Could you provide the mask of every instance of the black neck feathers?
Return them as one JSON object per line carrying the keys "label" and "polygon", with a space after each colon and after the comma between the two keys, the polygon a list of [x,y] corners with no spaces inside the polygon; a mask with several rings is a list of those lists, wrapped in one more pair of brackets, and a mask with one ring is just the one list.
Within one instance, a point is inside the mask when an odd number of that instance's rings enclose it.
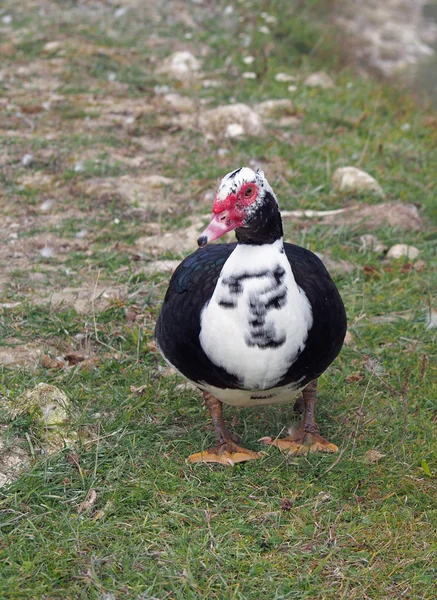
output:
{"label": "black neck feathers", "polygon": [[239,244],[250,244],[255,245],[270,244],[283,237],[282,221],[277,202],[270,192],[266,192],[264,200],[251,217],[245,226],[236,229],[236,236]]}

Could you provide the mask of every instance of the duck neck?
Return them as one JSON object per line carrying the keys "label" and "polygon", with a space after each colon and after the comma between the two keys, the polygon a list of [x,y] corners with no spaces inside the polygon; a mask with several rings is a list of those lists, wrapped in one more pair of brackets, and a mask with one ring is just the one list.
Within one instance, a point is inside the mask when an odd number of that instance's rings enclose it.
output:
{"label": "duck neck", "polygon": [[263,202],[251,218],[248,226],[235,229],[237,240],[239,244],[256,245],[270,244],[283,237],[282,221],[278,205],[271,193],[267,191]]}

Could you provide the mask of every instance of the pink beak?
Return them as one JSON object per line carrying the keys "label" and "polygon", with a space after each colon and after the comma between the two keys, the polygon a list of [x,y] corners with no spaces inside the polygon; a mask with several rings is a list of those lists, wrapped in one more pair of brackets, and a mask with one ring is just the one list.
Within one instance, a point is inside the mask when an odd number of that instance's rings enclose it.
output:
{"label": "pink beak", "polygon": [[197,241],[199,247],[203,247],[227,233],[238,227],[238,223],[230,219],[228,215],[228,211],[224,211],[218,214],[214,214],[209,225],[207,227],[200,235]]}

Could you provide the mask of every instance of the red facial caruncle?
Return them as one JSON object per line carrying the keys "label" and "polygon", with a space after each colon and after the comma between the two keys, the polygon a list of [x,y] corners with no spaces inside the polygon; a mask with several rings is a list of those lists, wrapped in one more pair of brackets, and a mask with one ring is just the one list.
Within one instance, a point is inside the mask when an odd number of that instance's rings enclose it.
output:
{"label": "red facial caruncle", "polygon": [[208,243],[217,239],[226,233],[240,227],[244,224],[247,209],[251,204],[255,202],[258,196],[258,185],[253,182],[249,182],[242,185],[236,193],[231,193],[221,200],[218,193],[213,203],[213,217],[209,225],[198,238],[198,245],[202,247]]}

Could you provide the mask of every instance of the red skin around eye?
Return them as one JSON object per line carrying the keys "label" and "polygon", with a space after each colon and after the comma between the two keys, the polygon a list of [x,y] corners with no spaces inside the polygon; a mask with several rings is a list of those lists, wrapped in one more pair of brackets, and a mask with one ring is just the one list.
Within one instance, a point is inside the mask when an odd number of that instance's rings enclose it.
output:
{"label": "red skin around eye", "polygon": [[[223,200],[215,200],[213,206],[213,214],[219,214],[228,209],[229,218],[233,220],[240,220],[243,216],[245,207],[249,206],[256,200],[258,193],[258,188],[256,184],[252,183],[245,183],[240,189],[237,194],[231,194]],[[249,187],[252,191],[249,196],[244,195]]]}

